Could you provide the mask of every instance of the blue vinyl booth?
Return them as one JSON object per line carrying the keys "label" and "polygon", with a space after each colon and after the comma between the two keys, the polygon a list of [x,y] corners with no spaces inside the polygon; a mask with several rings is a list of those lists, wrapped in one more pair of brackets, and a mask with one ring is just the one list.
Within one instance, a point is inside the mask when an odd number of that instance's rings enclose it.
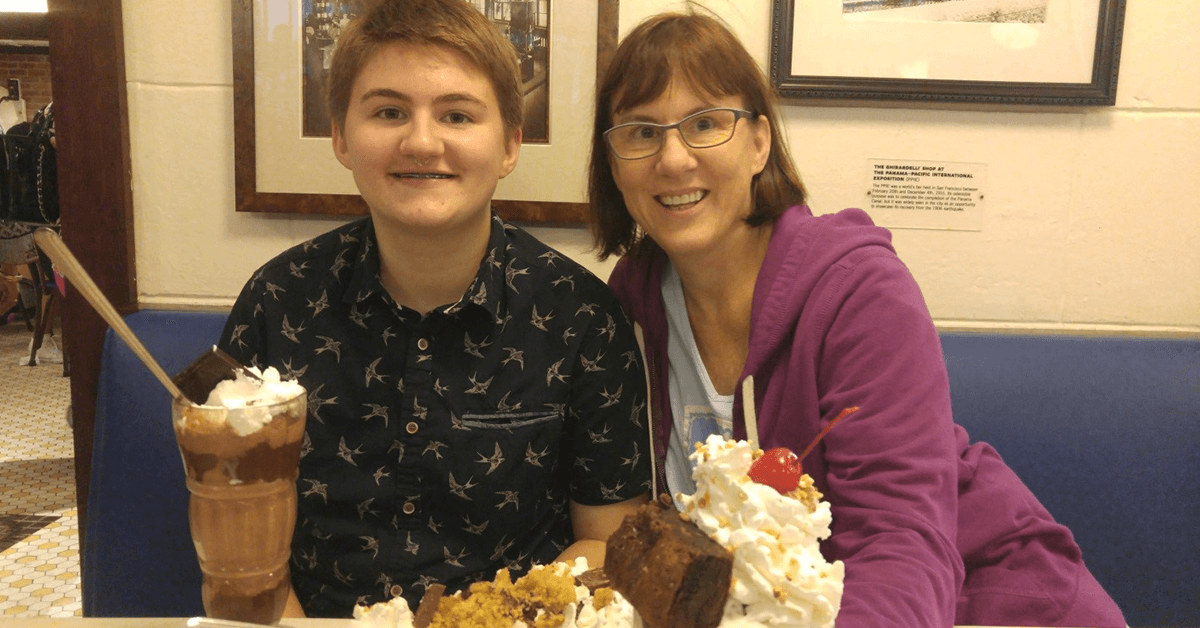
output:
{"label": "blue vinyl booth", "polygon": [[[1200,363],[1200,340],[942,333],[956,420],[976,439],[991,443],[1058,520],[1071,528],[1091,570],[1124,611],[1131,627],[1200,626]],[[200,577],[187,527],[187,492],[171,426],[168,394],[111,331],[105,343],[100,379],[89,506],[83,550],[84,616],[189,616],[203,614],[199,597]],[[224,314],[142,311],[126,319],[168,373],[176,373],[218,340]]]}
{"label": "blue vinyl booth", "polygon": [[[201,577],[188,526],[188,498],[181,455],[176,446],[171,420],[170,395],[124,343],[110,330],[105,337],[98,387],[92,469],[82,553],[83,615],[97,617],[180,617],[204,615],[200,593]],[[133,331],[168,374],[175,375],[218,341],[226,314],[143,310],[126,318]]]}

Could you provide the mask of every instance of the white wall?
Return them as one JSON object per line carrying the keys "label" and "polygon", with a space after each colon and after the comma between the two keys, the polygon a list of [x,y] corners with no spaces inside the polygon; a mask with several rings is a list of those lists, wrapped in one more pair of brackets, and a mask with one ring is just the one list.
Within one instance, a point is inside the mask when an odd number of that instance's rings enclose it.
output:
{"label": "white wall", "polygon": [[[896,246],[920,282],[935,318],[945,327],[1200,333],[1200,150],[1200,3],[1128,0],[1116,107],[1048,113],[845,107],[785,106],[785,130],[818,214],[864,203],[864,164],[871,158],[983,163],[988,170],[986,210],[980,232],[894,230]],[[145,307],[228,306],[253,268],[288,246],[340,224],[341,220],[247,214],[234,212],[230,9],[228,1],[179,3],[162,0],[124,0],[139,300]],[[706,4],[722,14],[765,68],[768,57],[771,0],[712,0]],[[589,238],[583,229],[534,229],[537,234],[604,276],[612,266],[597,264],[588,252]],[[679,4],[660,0],[623,0],[620,15],[622,33],[645,16]],[[557,0],[567,6],[585,0]]]}

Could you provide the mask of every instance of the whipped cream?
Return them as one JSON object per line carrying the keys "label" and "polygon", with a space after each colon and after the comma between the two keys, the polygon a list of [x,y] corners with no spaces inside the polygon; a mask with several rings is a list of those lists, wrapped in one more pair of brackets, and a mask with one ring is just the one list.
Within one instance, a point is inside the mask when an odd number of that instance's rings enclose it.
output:
{"label": "whipped cream", "polygon": [[414,617],[404,597],[397,596],[388,601],[366,606],[356,605],[353,614],[356,623],[366,628],[412,628]]}
{"label": "whipped cream", "polygon": [[[611,598],[599,609],[595,608],[596,599],[585,585],[575,585],[575,602],[568,604],[564,611],[563,621],[556,628],[643,628],[630,603],[616,591],[605,589],[605,595],[611,594]],[[353,613],[356,626],[360,628],[413,628],[413,612],[403,597],[395,597],[389,601],[368,606],[356,606]],[[569,574],[577,577],[589,569],[585,558],[580,557],[570,564],[562,562],[533,567],[530,573],[549,568],[557,575]],[[526,622],[518,620],[513,623],[513,628],[530,628]],[[543,615],[539,610],[539,619]]]}
{"label": "whipped cream", "polygon": [[261,379],[255,379],[239,371],[234,379],[220,381],[209,394],[204,407],[220,407],[229,410],[242,410],[226,413],[226,420],[240,437],[256,432],[272,420],[273,415],[268,406],[290,400],[305,393],[305,389],[295,380],[282,380],[277,368],[269,367],[264,371],[252,366],[246,368]]}
{"label": "whipped cream", "polygon": [[720,628],[744,628],[776,626],[831,628],[839,610],[843,591],[844,565],[840,560],[829,564],[820,553],[818,541],[830,537],[831,508],[812,487],[812,479],[804,474],[798,490],[786,495],[747,477],[756,452],[746,441],[727,441],[719,435],[712,435],[689,457],[697,463],[693,475],[698,490],[692,496],[676,495],[676,502],[703,531],[734,554],[732,587]]}

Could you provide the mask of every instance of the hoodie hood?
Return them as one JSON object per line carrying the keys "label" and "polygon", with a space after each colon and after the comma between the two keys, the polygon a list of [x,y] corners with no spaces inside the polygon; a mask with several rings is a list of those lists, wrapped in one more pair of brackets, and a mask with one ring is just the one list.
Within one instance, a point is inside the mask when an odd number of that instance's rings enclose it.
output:
{"label": "hoodie hood", "polygon": [[[858,258],[879,253],[881,248],[894,255],[890,233],[884,228],[876,227],[867,214],[859,209],[847,209],[835,214],[814,216],[808,206],[791,207],[776,221],[766,257],[756,280],[752,306],[752,317],[755,323],[751,330],[749,358],[743,375],[754,373],[763,362],[785,345],[802,314],[815,315],[826,326],[834,313],[834,303],[815,302],[809,298],[829,281],[838,281],[843,275],[833,271],[844,265],[853,264]],[[806,312],[806,308],[824,308],[828,311]]]}

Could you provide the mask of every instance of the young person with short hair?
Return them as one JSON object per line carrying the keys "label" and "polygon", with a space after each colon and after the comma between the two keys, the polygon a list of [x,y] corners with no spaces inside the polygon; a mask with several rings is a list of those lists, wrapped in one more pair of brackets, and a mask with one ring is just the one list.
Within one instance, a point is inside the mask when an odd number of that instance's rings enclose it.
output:
{"label": "young person with short hair", "polygon": [[354,607],[403,595],[414,609],[428,585],[441,582],[452,592],[509,567],[514,578],[535,564],[586,556],[593,567],[603,563],[604,542],[626,514],[648,499],[644,375],[632,329],[603,281],[490,211],[494,188],[517,164],[521,139],[521,91],[515,51],[493,25],[463,0],[386,0],[350,23],[339,38],[330,75],[334,154],[353,176],[371,215],[284,252],[257,271],[237,300],[223,335],[221,347],[246,363],[275,367],[308,388],[308,417],[298,480],[299,508],[291,565],[294,596],[287,613],[347,617]]}

